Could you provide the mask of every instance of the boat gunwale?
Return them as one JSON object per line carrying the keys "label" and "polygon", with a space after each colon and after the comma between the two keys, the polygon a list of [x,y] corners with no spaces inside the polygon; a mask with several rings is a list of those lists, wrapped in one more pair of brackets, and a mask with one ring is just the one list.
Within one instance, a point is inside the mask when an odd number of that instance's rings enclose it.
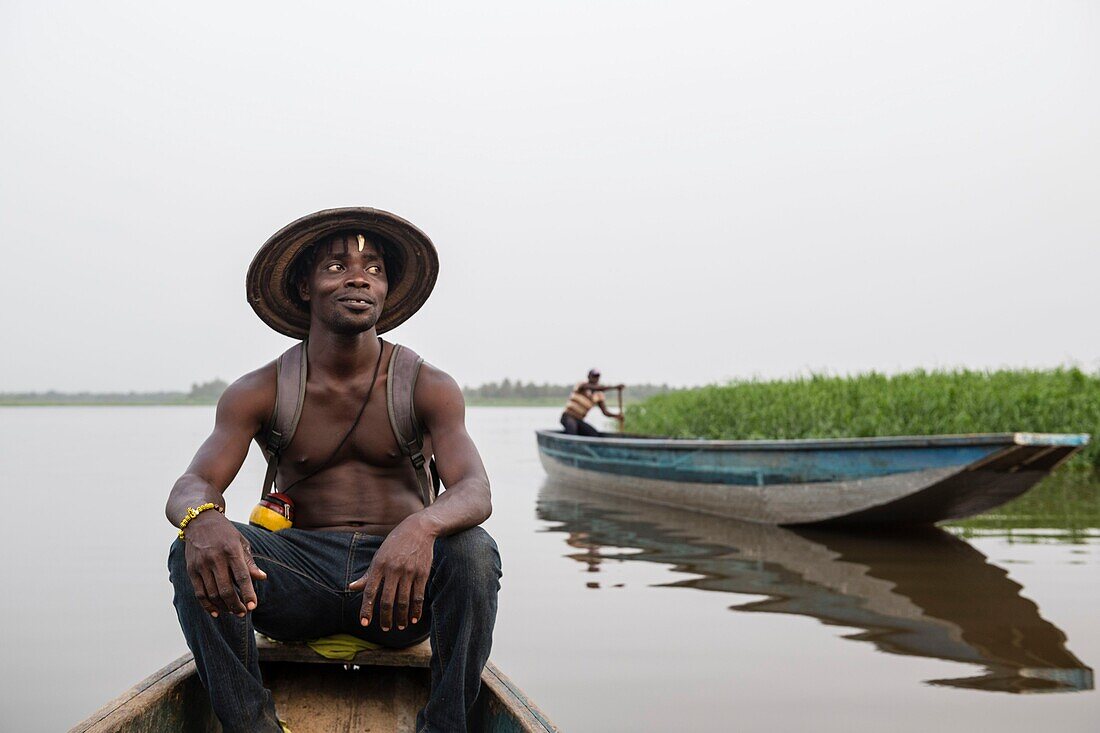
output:
{"label": "boat gunwale", "polygon": [[487,662],[482,674],[482,684],[488,687],[491,691],[519,721],[525,730],[549,733],[560,733],[558,727],[552,723],[546,714],[508,677],[491,661]]}
{"label": "boat gunwale", "polygon": [[1088,444],[1091,436],[1086,433],[1032,433],[1024,432],[915,436],[883,436],[852,438],[733,440],[681,439],[637,436],[619,437],[614,434],[591,436],[569,435],[560,430],[542,429],[536,431],[537,435],[560,440],[578,445],[602,445],[641,449],[724,451],[764,450],[769,451],[842,450],[904,448],[929,448],[977,445],[1082,447]]}
{"label": "boat gunwale", "polygon": [[[95,730],[128,704],[144,696],[160,696],[196,673],[192,654],[188,652],[146,677],[106,703],[70,729],[69,733],[82,733]],[[159,687],[165,689],[154,689]]]}

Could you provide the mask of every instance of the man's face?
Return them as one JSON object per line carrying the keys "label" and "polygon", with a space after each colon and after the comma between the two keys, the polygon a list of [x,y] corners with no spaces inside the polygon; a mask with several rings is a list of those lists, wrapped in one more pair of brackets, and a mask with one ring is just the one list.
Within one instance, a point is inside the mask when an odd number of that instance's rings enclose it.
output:
{"label": "man's face", "polygon": [[309,303],[312,322],[321,321],[338,333],[351,334],[360,333],[371,329],[380,318],[388,290],[387,276],[380,247],[360,234],[336,235],[326,243],[321,243],[306,281],[299,285],[300,298]]}
{"label": "man's face", "polygon": [[590,384],[598,384],[600,377],[600,372],[589,372],[588,376],[588,380]]}

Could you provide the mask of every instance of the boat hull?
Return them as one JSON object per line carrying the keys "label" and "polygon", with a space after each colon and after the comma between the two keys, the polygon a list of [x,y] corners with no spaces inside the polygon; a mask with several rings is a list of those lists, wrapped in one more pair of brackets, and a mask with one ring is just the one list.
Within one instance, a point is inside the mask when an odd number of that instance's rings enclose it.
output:
{"label": "boat hull", "polygon": [[[258,645],[265,684],[272,692],[278,709],[295,733],[328,733],[341,730],[415,731],[415,716],[428,697],[430,648],[427,643],[408,649],[359,652],[351,662],[327,660],[301,644],[283,644],[261,640]],[[186,654],[147,678],[70,730],[70,733],[215,733],[221,731],[199,679],[191,655]],[[558,729],[491,661],[482,673],[482,690],[472,715],[471,730],[498,733],[555,733]]]}
{"label": "boat hull", "polygon": [[827,523],[850,524],[928,524],[985,512],[1023,493],[1088,443],[1086,435],[993,434],[989,435],[778,441],[686,441],[623,437],[584,438],[554,431],[537,431],[539,455],[546,472],[555,479],[600,492],[752,522],[790,525]]}

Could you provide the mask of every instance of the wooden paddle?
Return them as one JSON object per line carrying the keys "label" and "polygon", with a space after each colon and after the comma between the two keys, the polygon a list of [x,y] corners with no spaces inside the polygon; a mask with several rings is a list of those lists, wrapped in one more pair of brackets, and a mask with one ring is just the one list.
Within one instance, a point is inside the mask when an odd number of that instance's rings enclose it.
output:
{"label": "wooden paddle", "polygon": [[625,416],[623,412],[623,386],[617,386],[618,400],[618,405],[619,415],[624,417],[620,422],[620,433],[622,433],[625,425]]}

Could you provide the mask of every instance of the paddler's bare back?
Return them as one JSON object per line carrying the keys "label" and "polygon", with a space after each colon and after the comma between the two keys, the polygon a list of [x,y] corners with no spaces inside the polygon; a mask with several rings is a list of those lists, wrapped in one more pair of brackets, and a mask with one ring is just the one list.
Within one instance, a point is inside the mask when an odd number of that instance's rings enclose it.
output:
{"label": "paddler's bare back", "polygon": [[[418,483],[408,460],[399,450],[390,425],[386,401],[386,374],[380,374],[359,424],[333,459],[325,464],[356,419],[367,393],[369,373],[344,383],[324,382],[311,373],[307,382],[306,399],[294,439],[282,455],[276,485],[295,501],[295,528],[319,530],[359,532],[384,535],[408,516],[423,508]],[[382,356],[382,370],[386,365],[393,345],[386,343]],[[432,455],[431,436],[424,435],[424,454]]]}

